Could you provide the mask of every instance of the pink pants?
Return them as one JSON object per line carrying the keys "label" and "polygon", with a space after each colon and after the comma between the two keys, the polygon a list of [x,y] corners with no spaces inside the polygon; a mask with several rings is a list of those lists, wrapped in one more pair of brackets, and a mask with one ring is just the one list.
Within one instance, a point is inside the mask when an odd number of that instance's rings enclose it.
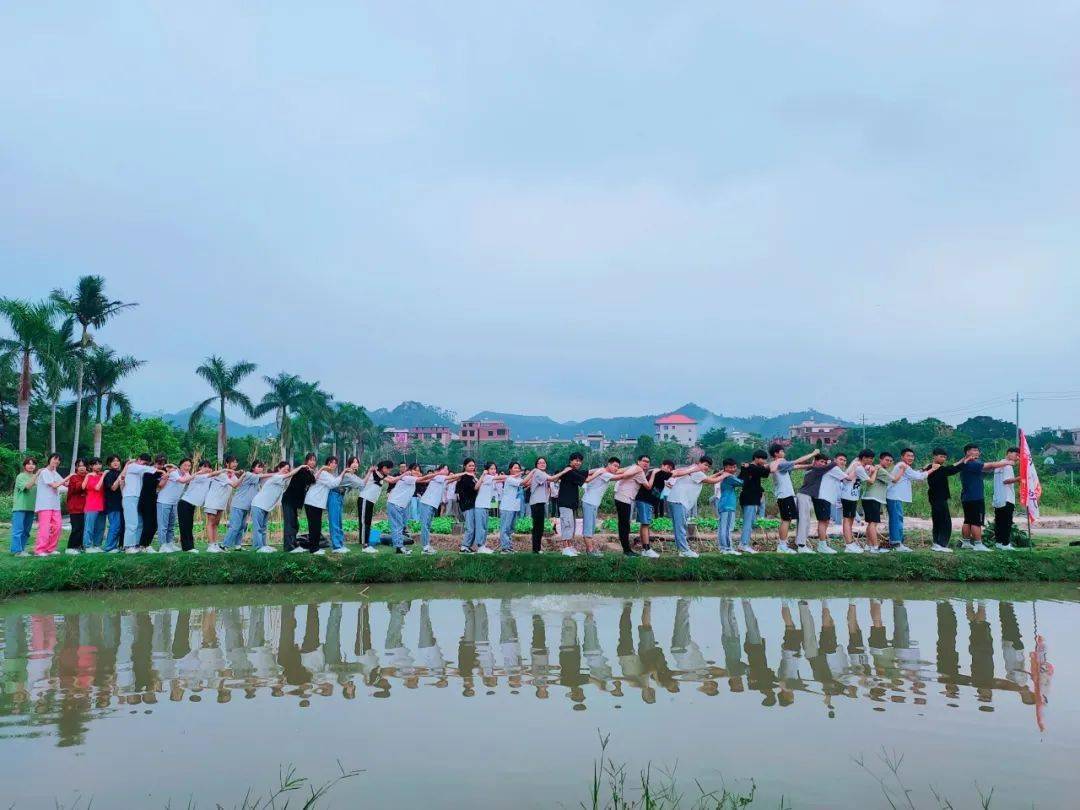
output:
{"label": "pink pants", "polygon": [[35,554],[41,554],[48,553],[56,550],[61,533],[61,510],[43,510],[37,512],[38,528]]}

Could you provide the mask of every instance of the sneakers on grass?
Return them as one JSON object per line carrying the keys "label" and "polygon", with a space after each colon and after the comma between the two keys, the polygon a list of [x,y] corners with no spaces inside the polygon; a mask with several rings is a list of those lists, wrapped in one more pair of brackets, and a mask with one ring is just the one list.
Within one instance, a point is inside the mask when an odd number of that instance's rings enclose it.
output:
{"label": "sneakers on grass", "polygon": [[264,545],[256,550],[258,554],[259,553],[272,553],[276,552],[276,549],[268,545]]}
{"label": "sneakers on grass", "polygon": [[807,545],[798,545],[797,548],[797,554],[815,554],[816,552]]}
{"label": "sneakers on grass", "polygon": [[685,558],[697,559],[700,556],[697,552],[691,549],[687,549],[687,550],[679,552],[679,556]]}
{"label": "sneakers on grass", "polygon": [[963,550],[974,550],[974,545],[968,540],[965,539],[960,542],[959,548]]}
{"label": "sneakers on grass", "polygon": [[864,549],[860,545],[856,543],[850,543],[845,545],[843,550],[845,553],[856,554],[860,554],[864,553]]}
{"label": "sneakers on grass", "polygon": [[641,552],[641,556],[648,558],[655,559],[660,557],[660,555],[654,548],[653,550],[651,547],[646,549]]}
{"label": "sneakers on grass", "polygon": [[206,551],[208,553],[222,553],[223,549],[217,543],[212,543],[207,546]]}
{"label": "sneakers on grass", "polygon": [[982,542],[977,543],[973,544],[972,549],[973,551],[982,552],[988,552],[992,550]]}
{"label": "sneakers on grass", "polygon": [[776,552],[783,554],[793,554],[797,553],[795,549],[793,549],[785,543],[777,546]]}
{"label": "sneakers on grass", "polygon": [[818,541],[816,548],[816,552],[820,554],[837,554],[836,550],[830,547],[827,543],[823,541]]}
{"label": "sneakers on grass", "polygon": [[375,547],[370,545],[366,545],[361,549],[362,553],[373,554],[377,554],[379,550]]}
{"label": "sneakers on grass", "polygon": [[942,546],[935,543],[931,544],[931,549],[933,552],[944,553],[953,553],[952,549],[946,546]]}
{"label": "sneakers on grass", "polygon": [[426,555],[433,555],[437,553],[435,549],[431,546],[426,546],[422,548],[421,554]]}
{"label": "sneakers on grass", "polygon": [[490,554],[494,553],[493,550],[485,545],[481,545],[475,549],[475,553],[482,554]]}
{"label": "sneakers on grass", "polygon": [[571,546],[567,546],[562,549],[561,553],[563,556],[574,557],[578,556],[577,550]]}
{"label": "sneakers on grass", "polygon": [[899,543],[892,548],[893,552],[904,553],[910,553],[914,550],[903,543]]}

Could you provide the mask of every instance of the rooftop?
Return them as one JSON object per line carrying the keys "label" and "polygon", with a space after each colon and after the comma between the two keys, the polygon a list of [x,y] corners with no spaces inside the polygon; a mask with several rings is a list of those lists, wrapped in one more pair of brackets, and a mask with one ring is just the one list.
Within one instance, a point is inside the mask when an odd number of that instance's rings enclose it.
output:
{"label": "rooftop", "polygon": [[655,424],[659,425],[670,424],[679,424],[684,425],[697,424],[696,420],[682,414],[675,413],[661,417],[655,420]]}

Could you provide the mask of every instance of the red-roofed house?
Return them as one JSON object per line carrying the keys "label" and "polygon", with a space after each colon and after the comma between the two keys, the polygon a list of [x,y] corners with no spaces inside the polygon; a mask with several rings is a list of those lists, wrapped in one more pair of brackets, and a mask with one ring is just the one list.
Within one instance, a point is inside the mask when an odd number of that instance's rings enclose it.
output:
{"label": "red-roofed house", "polygon": [[663,416],[655,420],[655,441],[667,441],[676,442],[688,446],[696,444],[698,437],[696,420],[682,414],[675,413]]}

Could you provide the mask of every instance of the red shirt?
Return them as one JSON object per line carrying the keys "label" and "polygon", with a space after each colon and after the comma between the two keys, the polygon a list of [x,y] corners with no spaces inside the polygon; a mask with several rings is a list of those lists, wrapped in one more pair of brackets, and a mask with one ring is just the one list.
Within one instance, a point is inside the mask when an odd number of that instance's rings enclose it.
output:
{"label": "red shirt", "polygon": [[104,473],[87,475],[83,484],[85,493],[85,512],[100,512],[104,511],[104,490],[95,491],[94,487],[96,487],[99,481],[104,475]]}
{"label": "red shirt", "polygon": [[70,478],[68,485],[68,490],[66,502],[67,508],[69,514],[82,514],[85,508],[86,494],[84,487],[85,481],[85,476],[76,476]]}

